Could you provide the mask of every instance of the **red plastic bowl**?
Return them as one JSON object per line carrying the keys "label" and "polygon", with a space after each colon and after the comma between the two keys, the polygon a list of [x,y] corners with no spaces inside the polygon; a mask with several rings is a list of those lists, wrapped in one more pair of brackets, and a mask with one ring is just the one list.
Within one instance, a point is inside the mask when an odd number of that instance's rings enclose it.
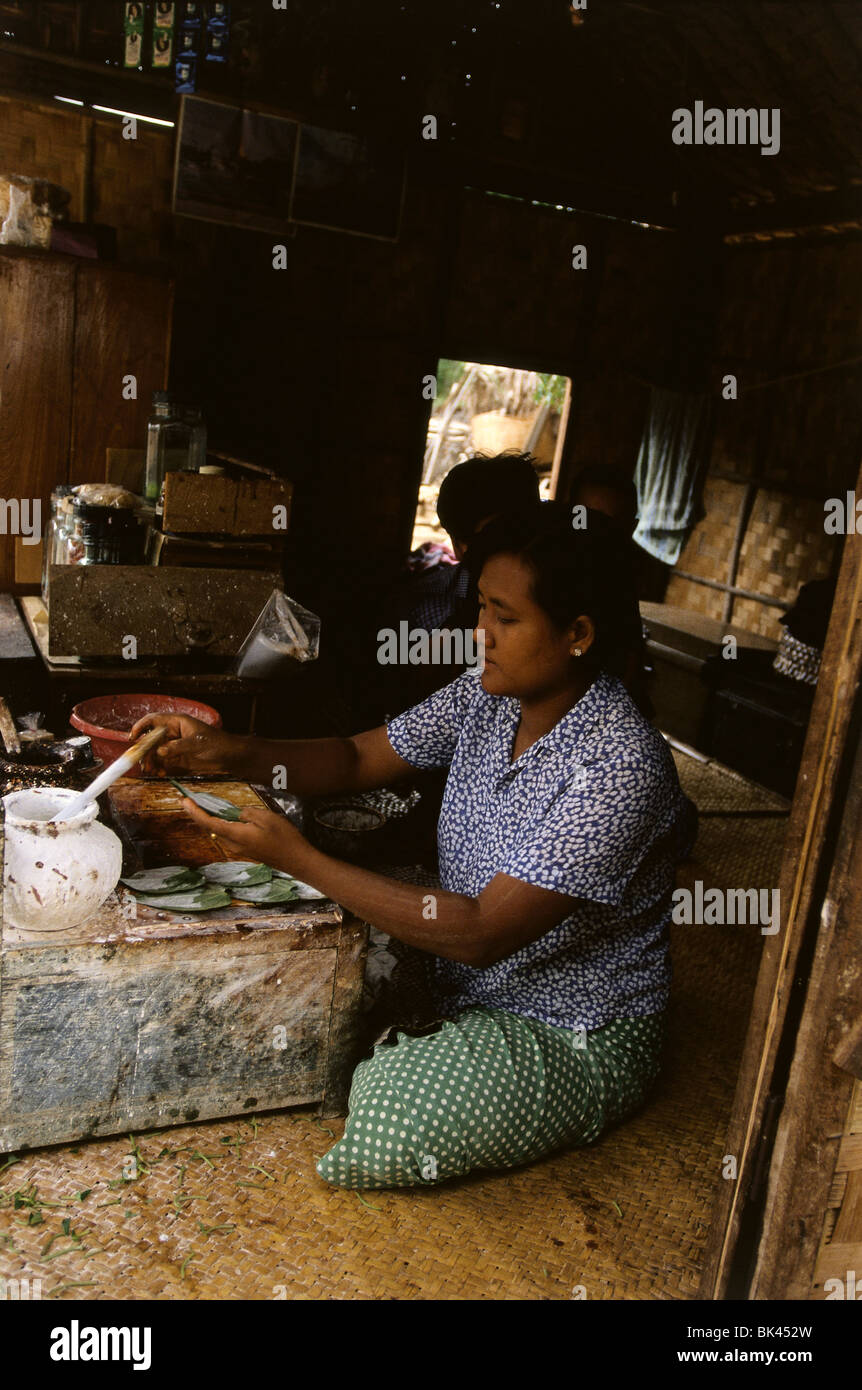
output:
{"label": "red plastic bowl", "polygon": [[[128,732],[137,720],[149,713],[184,714],[217,728],[222,726],[221,716],[215,709],[201,702],[182,698],[151,693],[147,694],[119,694],[97,697],[81,702],[72,709],[69,722],[79,732],[90,737],[95,757],[101,759],[105,765],[115,760],[128,746]],[[128,775],[141,775],[139,764]]]}

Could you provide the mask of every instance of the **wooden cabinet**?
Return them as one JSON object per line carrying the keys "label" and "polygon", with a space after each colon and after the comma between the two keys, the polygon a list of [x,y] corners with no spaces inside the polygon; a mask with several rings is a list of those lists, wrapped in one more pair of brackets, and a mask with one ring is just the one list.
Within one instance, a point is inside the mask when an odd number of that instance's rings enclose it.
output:
{"label": "wooden cabinet", "polygon": [[[0,500],[40,499],[43,526],[47,524],[51,489],[60,482],[102,481],[105,477],[106,447],[144,447],[152,392],[167,385],[174,280],[166,273],[144,271],[67,256],[2,247],[0,257]],[[0,517],[0,591],[20,590],[38,582],[40,548],[6,533],[14,510],[2,507]]]}

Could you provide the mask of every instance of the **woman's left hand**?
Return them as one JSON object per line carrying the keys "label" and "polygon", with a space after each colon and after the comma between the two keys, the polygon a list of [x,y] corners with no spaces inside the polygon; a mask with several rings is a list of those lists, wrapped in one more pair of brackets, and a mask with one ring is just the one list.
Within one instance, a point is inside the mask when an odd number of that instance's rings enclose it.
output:
{"label": "woman's left hand", "polygon": [[228,821],[208,815],[185,797],[182,806],[192,820],[234,853],[240,853],[244,857],[292,873],[299,868],[302,854],[310,848],[308,841],[287,817],[262,808],[243,808],[240,821]]}

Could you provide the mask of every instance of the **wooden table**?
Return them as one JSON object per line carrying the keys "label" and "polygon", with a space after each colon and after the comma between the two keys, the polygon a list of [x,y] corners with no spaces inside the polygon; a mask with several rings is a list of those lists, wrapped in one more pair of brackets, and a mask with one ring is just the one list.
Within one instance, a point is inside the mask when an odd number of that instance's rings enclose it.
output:
{"label": "wooden table", "polygon": [[[0,1151],[297,1105],[316,1104],[323,1115],[343,1114],[358,1045],[368,927],[332,903],[318,900],[265,907],[236,904],[204,914],[176,914],[141,906],[121,887],[91,920],[78,929],[40,936],[0,926]],[[198,864],[224,856],[181,810],[179,795],[168,783],[128,778],[114,784],[111,817],[125,844],[130,869],[148,861]],[[221,782],[212,787],[239,805],[265,801],[265,794],[246,785]]]}

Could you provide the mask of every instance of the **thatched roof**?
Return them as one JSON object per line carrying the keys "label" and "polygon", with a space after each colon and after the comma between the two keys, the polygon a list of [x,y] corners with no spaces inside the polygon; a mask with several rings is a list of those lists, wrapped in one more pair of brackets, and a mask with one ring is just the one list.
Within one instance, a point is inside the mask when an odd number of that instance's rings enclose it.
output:
{"label": "thatched roof", "polygon": [[[433,0],[290,0],[278,11],[259,0],[234,0],[231,63],[219,76],[219,95],[227,100],[265,103],[338,130],[354,129],[407,149],[416,167],[462,185],[665,226],[696,224],[720,234],[852,222],[862,217],[862,0]],[[780,147],[774,156],[743,144],[679,145],[672,140],[673,111],[699,102],[718,111],[780,109]],[[104,66],[89,19],[80,29],[74,60],[92,59],[74,76],[82,97],[105,103],[104,91],[117,86],[108,105],[134,99],[137,110],[173,115],[171,84],[144,73],[125,78]],[[0,79],[10,91],[26,77],[31,96],[51,96],[70,59],[53,29],[47,40],[51,61],[39,60],[34,28],[11,22],[0,42]],[[437,140],[422,140],[422,119],[431,113],[438,121]]]}
{"label": "thatched roof", "polygon": [[[294,0],[288,13],[266,20],[266,48],[253,55],[262,81],[275,67],[332,117],[370,121],[393,135],[406,131],[418,159],[432,154],[419,140],[420,113],[435,113],[441,126],[435,155],[460,162],[467,183],[499,191],[672,225],[694,218],[727,232],[764,226],[764,209],[778,207],[777,224],[846,221],[862,213],[862,81],[862,4],[857,0],[586,0],[586,8],[572,12],[568,0],[369,0],[361,5],[345,0]],[[780,150],[772,156],[742,145],[678,146],[671,139],[673,110],[700,102],[718,109],[780,108]]]}

